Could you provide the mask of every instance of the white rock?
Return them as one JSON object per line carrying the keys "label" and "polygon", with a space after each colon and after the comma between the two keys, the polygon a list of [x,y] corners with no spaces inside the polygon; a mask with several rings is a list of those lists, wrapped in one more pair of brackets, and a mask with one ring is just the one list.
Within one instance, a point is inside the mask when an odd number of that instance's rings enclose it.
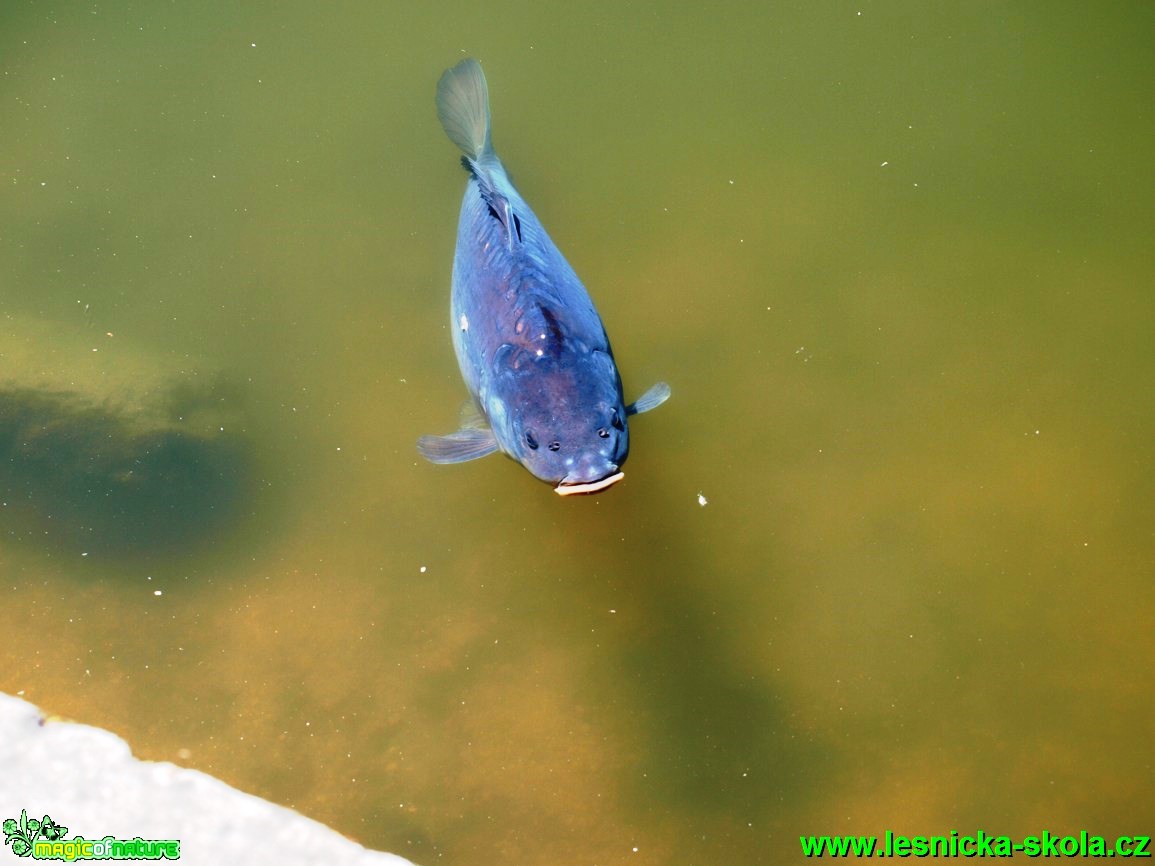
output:
{"label": "white rock", "polygon": [[[47,815],[68,830],[65,838],[170,839],[180,840],[180,862],[196,866],[243,863],[247,866],[317,866],[336,863],[345,866],[413,866],[412,862],[392,854],[368,850],[329,828],[298,813],[237,790],[204,773],[163,762],[142,761],[133,757],[127,743],[108,731],[72,722],[46,720],[35,706],[19,698],[0,693],[0,819],[20,819],[21,811],[38,820]],[[11,856],[10,849],[4,849],[5,863]]]}

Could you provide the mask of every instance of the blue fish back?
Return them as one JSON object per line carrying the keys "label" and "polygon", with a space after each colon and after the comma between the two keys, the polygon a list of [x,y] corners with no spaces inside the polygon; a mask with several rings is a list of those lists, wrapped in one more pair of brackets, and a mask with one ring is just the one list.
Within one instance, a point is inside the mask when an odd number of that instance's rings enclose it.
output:
{"label": "blue fish back", "polygon": [[446,132],[464,153],[463,162],[470,173],[459,219],[451,292],[451,330],[462,377],[484,418],[447,437],[422,437],[418,449],[433,462],[460,462],[500,450],[522,463],[534,475],[557,486],[558,493],[593,492],[618,481],[629,449],[627,415],[657,406],[670,390],[661,383],[633,406],[625,406],[619,375],[602,322],[585,287],[510,180],[492,146],[487,87],[479,63],[466,59],[443,75],[438,87],[438,112]]}

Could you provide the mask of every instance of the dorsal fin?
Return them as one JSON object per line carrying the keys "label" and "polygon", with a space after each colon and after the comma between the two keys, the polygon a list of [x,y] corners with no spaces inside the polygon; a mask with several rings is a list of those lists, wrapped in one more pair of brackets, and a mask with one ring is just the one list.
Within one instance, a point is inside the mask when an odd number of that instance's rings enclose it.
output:
{"label": "dorsal fin", "polygon": [[466,158],[463,162],[469,170],[477,183],[479,192],[487,207],[490,216],[501,225],[507,249],[513,251],[515,243],[520,244],[522,240],[521,221],[508,198],[494,188],[485,174],[477,170]]}

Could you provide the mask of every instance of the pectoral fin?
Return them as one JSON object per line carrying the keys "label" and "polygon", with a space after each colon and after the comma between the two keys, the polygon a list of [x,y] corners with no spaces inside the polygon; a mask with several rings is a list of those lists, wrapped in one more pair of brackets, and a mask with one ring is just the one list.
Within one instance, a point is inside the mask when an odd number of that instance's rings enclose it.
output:
{"label": "pectoral fin", "polygon": [[470,397],[464,401],[459,411],[459,424],[462,429],[488,430],[489,426],[487,421],[478,407],[477,403],[474,398]]}
{"label": "pectoral fin", "polygon": [[498,445],[492,430],[487,428],[467,427],[444,436],[423,436],[418,440],[417,449],[424,458],[436,464],[446,464],[459,463],[481,458],[498,451]]}
{"label": "pectoral fin", "polygon": [[664,382],[659,382],[649,389],[633,403],[626,407],[627,415],[638,414],[652,410],[667,400],[671,395],[671,388]]}

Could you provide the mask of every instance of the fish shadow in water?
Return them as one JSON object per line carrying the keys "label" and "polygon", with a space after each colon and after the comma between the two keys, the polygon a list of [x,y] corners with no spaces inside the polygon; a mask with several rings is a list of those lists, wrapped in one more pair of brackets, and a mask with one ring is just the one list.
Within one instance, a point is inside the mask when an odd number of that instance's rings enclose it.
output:
{"label": "fish shadow in water", "polygon": [[[671,803],[765,824],[766,808],[783,801],[797,802],[822,786],[822,780],[832,768],[833,750],[793,723],[789,706],[754,665],[745,665],[735,658],[721,633],[727,628],[724,609],[712,615],[700,596],[692,596],[686,585],[665,577],[659,582],[648,582],[639,589],[648,596],[638,601],[648,612],[649,629],[632,648],[620,649],[620,663],[631,676],[633,686],[644,699],[640,704],[648,732],[647,791],[660,790]],[[669,556],[669,568],[658,567],[652,574],[670,575],[686,568],[686,551]]]}
{"label": "fish shadow in water", "polygon": [[5,539],[53,552],[92,552],[114,558],[183,554],[202,548],[236,528],[253,483],[251,446],[243,435],[183,421],[202,414],[205,405],[224,399],[216,383],[203,387],[176,385],[162,393],[152,409],[140,411],[94,403],[77,394],[10,387],[0,392],[0,533]]}
{"label": "fish shadow in water", "polygon": [[630,540],[630,561],[615,569],[613,595],[644,615],[618,646],[614,665],[621,675],[607,677],[625,690],[615,703],[634,707],[647,744],[637,796],[664,800],[668,806],[764,826],[766,815],[781,811],[785,803],[793,810],[812,797],[818,796],[836,773],[838,749],[796,723],[794,713],[760,662],[746,664],[734,655],[735,642],[729,635],[739,614],[733,600],[703,598],[700,582],[686,577],[710,572],[689,528],[676,529],[641,517],[631,522],[639,530]]}

